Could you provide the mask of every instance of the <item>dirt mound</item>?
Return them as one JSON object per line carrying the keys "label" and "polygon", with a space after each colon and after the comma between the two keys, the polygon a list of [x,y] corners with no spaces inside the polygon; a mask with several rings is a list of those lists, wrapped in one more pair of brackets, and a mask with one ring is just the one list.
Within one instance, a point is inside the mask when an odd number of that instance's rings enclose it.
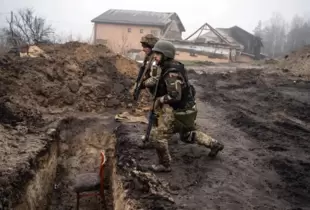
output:
{"label": "dirt mound", "polygon": [[308,76],[309,79],[310,75],[310,46],[305,46],[305,47],[299,50],[293,52],[285,56],[283,61],[282,59],[279,64],[277,64],[282,70],[286,71],[290,71],[298,75],[304,75]]}
{"label": "dirt mound", "polygon": [[62,45],[43,45],[39,46],[44,52],[37,57],[7,55],[0,57],[0,149],[0,153],[5,155],[0,160],[0,209],[14,204],[10,203],[18,200],[28,180],[35,175],[37,166],[36,161],[40,154],[48,149],[51,138],[47,135],[48,125],[54,121],[63,117],[68,113],[91,112],[97,113],[107,111],[124,108],[133,103],[129,90],[137,73],[137,67],[136,63],[122,56],[114,54],[106,47],[102,45],[91,45],[75,42],[70,42]]}
{"label": "dirt mound", "polygon": [[[92,46],[75,42],[71,42],[63,45],[49,46],[40,46],[45,52],[47,56],[35,58],[26,58],[6,57],[1,59],[0,74],[0,105],[5,112],[2,113],[1,122],[7,122],[9,117],[13,121],[19,121],[21,116],[26,117],[38,116],[41,113],[46,113],[61,112],[67,109],[90,112],[103,110],[106,108],[112,108],[123,107],[132,102],[129,90],[132,83],[132,77],[136,72],[137,67],[135,63],[121,56],[113,54],[103,45]],[[29,113],[29,110],[36,110],[37,113]]]}

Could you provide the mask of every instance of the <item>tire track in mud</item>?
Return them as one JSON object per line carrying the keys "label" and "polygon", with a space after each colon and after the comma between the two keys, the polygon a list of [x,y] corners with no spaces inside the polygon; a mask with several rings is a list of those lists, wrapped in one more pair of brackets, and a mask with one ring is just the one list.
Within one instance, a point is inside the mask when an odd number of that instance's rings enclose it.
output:
{"label": "tire track in mud", "polygon": [[[198,80],[195,75],[197,86],[203,89],[203,93],[199,97],[206,103],[210,103],[212,107],[216,107],[213,113],[221,109],[225,116],[223,121],[247,135],[247,139],[253,143],[258,144],[253,148],[249,147],[251,154],[246,151],[241,151],[248,162],[253,155],[257,157],[255,169],[260,171],[261,176],[260,178],[264,179],[264,184],[274,203],[274,209],[310,209],[310,177],[309,173],[310,159],[309,155],[310,145],[310,131],[309,127],[310,117],[310,96],[303,93],[310,88],[309,81],[277,75],[271,75],[249,71],[238,71],[223,78],[223,74],[206,75]],[[235,149],[245,142],[243,141],[233,145],[228,144],[225,151],[229,150],[231,145]],[[276,172],[268,177],[263,170]],[[234,160],[234,155],[228,155]],[[254,192],[260,190],[253,188]],[[288,90],[291,94],[285,94]],[[260,201],[265,202],[264,197]],[[262,209],[268,209],[267,206]]]}

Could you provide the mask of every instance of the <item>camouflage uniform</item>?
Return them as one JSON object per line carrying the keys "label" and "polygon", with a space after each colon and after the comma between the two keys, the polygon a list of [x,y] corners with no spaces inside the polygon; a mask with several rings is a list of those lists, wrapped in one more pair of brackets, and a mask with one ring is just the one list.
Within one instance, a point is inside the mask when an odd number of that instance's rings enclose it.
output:
{"label": "camouflage uniform", "polygon": [[[143,63],[143,68],[147,68],[146,71],[144,80],[149,78],[153,75],[150,74],[151,70],[150,72],[151,67],[154,62],[154,55],[152,51],[150,53],[145,56]],[[141,37],[140,43],[152,49],[158,40],[158,38],[151,34],[147,34],[147,35]]]}
{"label": "camouflage uniform", "polygon": [[[146,70],[143,80],[145,80],[151,77],[150,72],[151,67],[154,62],[154,55],[152,51],[150,51],[150,53],[145,55],[143,62],[142,69]],[[141,37],[140,43],[145,47],[147,47],[151,49],[153,48],[155,44],[158,40],[158,38],[151,34],[147,34],[147,35]],[[134,89],[135,89],[137,84],[135,83],[131,90],[130,90],[133,94]],[[152,90],[148,89],[150,93],[152,92],[150,91]]]}
{"label": "camouflage uniform", "polygon": [[174,60],[175,53],[175,49],[172,43],[165,41],[158,41],[155,45],[153,49],[154,52],[158,52],[164,55],[164,60],[161,61],[157,70],[157,74],[161,74],[155,77],[151,77],[144,82],[145,87],[154,87],[159,79],[157,94],[155,95],[162,105],[166,104],[170,106],[162,108],[162,113],[159,117],[158,122],[158,126],[152,129],[150,137],[150,141],[156,149],[160,164],[151,166],[152,171],[169,171],[171,170],[170,166],[171,158],[168,147],[168,142],[171,138],[173,134],[178,133],[182,141],[186,142],[199,144],[211,149],[209,156],[214,157],[225,147],[221,143],[202,132],[197,130],[195,122],[197,115],[197,110],[195,100],[195,91],[193,86],[189,84],[186,71],[183,64]]}

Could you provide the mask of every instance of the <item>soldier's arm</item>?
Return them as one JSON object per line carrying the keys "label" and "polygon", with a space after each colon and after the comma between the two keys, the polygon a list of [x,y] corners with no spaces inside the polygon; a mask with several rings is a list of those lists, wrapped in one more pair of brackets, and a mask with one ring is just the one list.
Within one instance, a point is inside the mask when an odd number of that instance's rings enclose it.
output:
{"label": "soldier's arm", "polygon": [[167,90],[167,94],[165,95],[160,98],[160,102],[163,103],[167,104],[177,102],[181,100],[182,96],[182,88],[183,80],[181,75],[179,74],[181,73],[173,73],[171,72],[166,75],[164,79],[166,84]]}
{"label": "soldier's arm", "polygon": [[[149,67],[147,70],[146,74],[145,75],[145,79],[143,83],[143,86],[146,87],[150,88],[155,87],[159,79],[159,76],[161,75],[158,74],[157,67]],[[153,62],[152,60],[149,62]],[[153,63],[152,65],[154,65]]]}
{"label": "soldier's arm", "polygon": [[144,81],[143,85],[146,87],[151,88],[151,87],[155,87],[155,85],[156,85],[159,78],[154,76],[152,76],[150,77]]}

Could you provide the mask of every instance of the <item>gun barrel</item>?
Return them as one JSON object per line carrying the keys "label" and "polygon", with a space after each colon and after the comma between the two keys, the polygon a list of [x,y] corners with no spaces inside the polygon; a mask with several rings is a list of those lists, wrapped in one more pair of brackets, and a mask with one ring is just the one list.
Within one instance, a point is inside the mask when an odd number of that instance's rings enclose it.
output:
{"label": "gun barrel", "polygon": [[151,131],[154,121],[154,115],[155,115],[154,111],[151,111],[149,114],[148,124],[146,132],[145,139],[143,140],[148,141],[149,139],[149,138]]}

